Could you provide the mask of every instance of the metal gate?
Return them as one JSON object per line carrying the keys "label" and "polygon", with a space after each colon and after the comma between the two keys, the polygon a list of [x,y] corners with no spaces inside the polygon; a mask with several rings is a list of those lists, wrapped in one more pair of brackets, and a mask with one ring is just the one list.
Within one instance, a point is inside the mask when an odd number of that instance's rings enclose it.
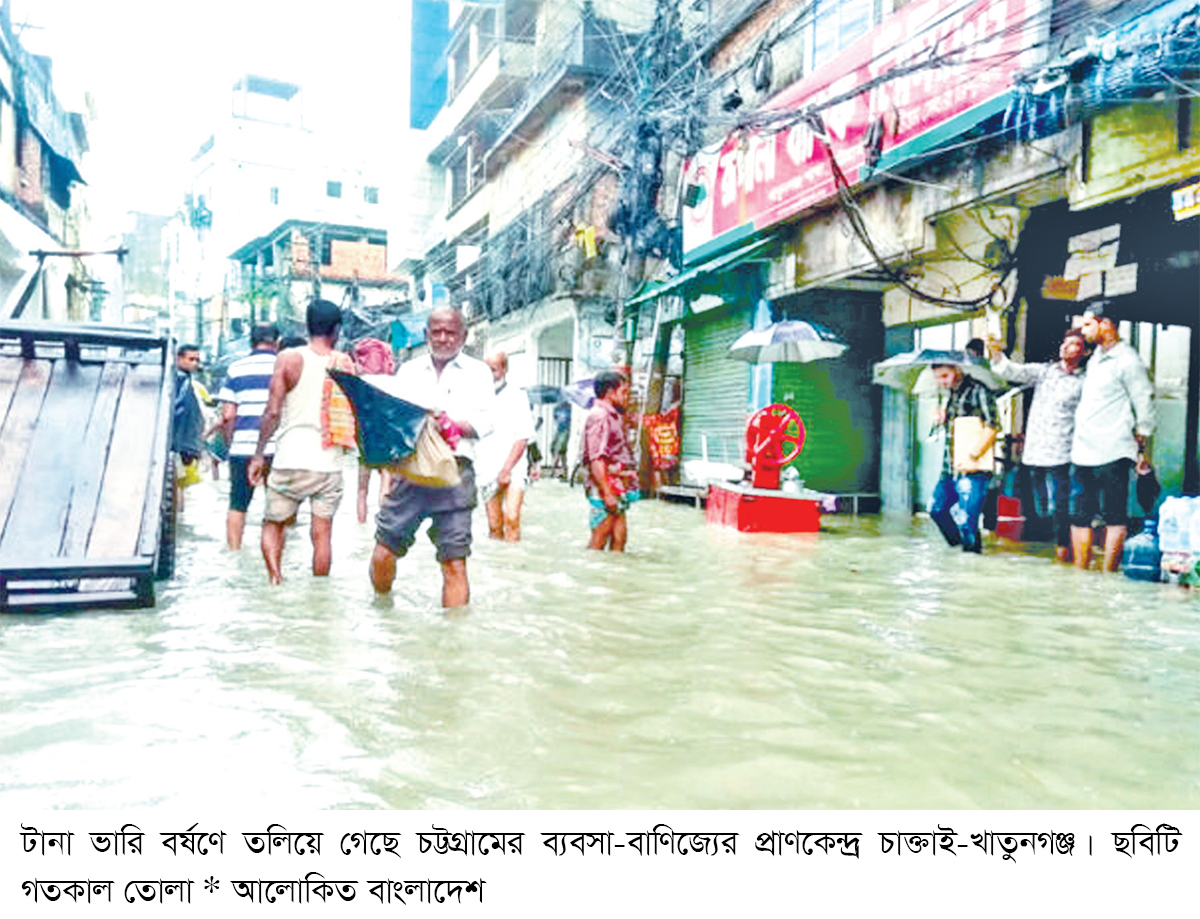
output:
{"label": "metal gate", "polygon": [[[538,359],[537,372],[537,384],[563,387],[571,381],[572,358],[543,357]],[[537,431],[536,441],[545,462],[550,463],[551,445],[554,434],[553,405],[539,405],[534,408]]]}
{"label": "metal gate", "polygon": [[750,327],[749,310],[742,310],[733,314],[687,328],[684,359],[684,393],[682,405],[682,452],[684,460],[706,458],[713,462],[741,463],[744,453],[745,428],[750,401],[750,375],[748,363],[729,358],[728,351],[734,340]]}

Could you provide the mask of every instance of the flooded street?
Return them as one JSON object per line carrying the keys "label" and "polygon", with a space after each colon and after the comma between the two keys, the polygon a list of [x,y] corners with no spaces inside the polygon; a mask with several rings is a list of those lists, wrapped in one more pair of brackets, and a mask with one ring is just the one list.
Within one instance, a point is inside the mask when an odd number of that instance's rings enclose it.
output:
{"label": "flooded street", "polygon": [[120,808],[222,801],[232,807],[282,805],[299,808],[779,808],[1198,808],[1200,799],[1200,599],[1172,588],[1063,569],[1036,555],[993,550],[979,559],[946,550],[927,521],[881,534],[878,518],[828,517],[819,537],[749,536],[707,527],[692,507],[646,501],[632,509],[627,557],[587,553],[583,495],[555,481],[536,485],[526,500],[525,541],[515,546],[481,540],[482,512],[477,512],[471,572],[474,603],[462,616],[441,613],[439,572],[425,536],[401,565],[393,604],[375,601],[365,573],[374,527],[357,525],[349,499],[335,520],[333,576],[322,583],[309,578],[307,529],[291,533],[281,589],[268,589],[253,524],[240,557],[223,549],[226,482],[191,487],[180,530],[178,578],[160,586],[157,610],[0,618],[0,803],[25,808]]}

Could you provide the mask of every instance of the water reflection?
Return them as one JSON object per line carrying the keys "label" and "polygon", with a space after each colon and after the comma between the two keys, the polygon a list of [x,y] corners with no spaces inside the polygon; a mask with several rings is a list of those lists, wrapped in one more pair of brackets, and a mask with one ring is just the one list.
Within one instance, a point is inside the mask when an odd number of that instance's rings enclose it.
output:
{"label": "water reflection", "polygon": [[876,519],[832,518],[818,538],[739,534],[707,527],[693,508],[645,501],[631,512],[631,551],[624,557],[587,553],[582,496],[556,483],[541,483],[527,500],[525,541],[516,546],[483,541],[470,562],[474,603],[461,618],[442,615],[438,569],[424,536],[400,567],[392,603],[376,603],[365,575],[372,528],[357,526],[350,507],[335,521],[333,575],[325,582],[309,578],[307,533],[294,532],[284,560],[285,587],[271,591],[255,550],[232,556],[223,549],[223,483],[192,488],[180,545],[180,578],[162,588],[156,611],[0,619],[0,795],[23,806],[111,808],[215,800],[257,806],[443,808],[893,808],[1200,807],[1200,615],[1192,596],[1165,587],[1074,572],[1029,554],[1000,550],[980,558],[949,552],[930,528],[881,529]]}

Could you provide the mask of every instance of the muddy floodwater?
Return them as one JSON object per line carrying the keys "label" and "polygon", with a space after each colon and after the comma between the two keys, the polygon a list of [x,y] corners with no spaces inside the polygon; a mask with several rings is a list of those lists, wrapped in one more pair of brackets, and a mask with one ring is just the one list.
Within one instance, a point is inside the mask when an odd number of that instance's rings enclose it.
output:
{"label": "muddy floodwater", "polygon": [[470,568],[474,602],[463,615],[442,614],[438,569],[425,536],[400,567],[393,603],[375,601],[365,573],[374,527],[358,525],[348,500],[334,523],[334,574],[321,582],[309,577],[307,531],[294,531],[285,554],[285,586],[269,589],[257,547],[261,497],[255,498],[244,552],[231,555],[224,547],[225,482],[191,487],[180,530],[178,579],[160,586],[156,610],[0,617],[0,806],[126,808],[219,800],[230,805],[312,808],[1200,808],[1200,597],[1174,588],[1056,567],[1041,553],[988,548],[980,558],[949,551],[926,520],[889,529],[877,518],[828,517],[817,536],[744,535],[709,527],[691,506],[645,501],[630,511],[630,551],[625,557],[585,552],[586,518],[582,494],[557,482],[538,483],[527,499],[524,542],[511,546],[481,539],[481,513]]}

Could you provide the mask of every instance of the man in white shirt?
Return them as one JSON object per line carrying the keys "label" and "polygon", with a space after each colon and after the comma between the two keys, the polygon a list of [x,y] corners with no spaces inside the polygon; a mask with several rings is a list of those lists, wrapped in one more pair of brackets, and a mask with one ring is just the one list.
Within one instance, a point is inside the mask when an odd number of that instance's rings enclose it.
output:
{"label": "man in white shirt", "polygon": [[1071,455],[1075,488],[1072,500],[1072,543],[1076,568],[1089,567],[1094,525],[1105,526],[1104,563],[1105,571],[1117,571],[1127,530],[1129,478],[1137,460],[1143,456],[1146,441],[1153,433],[1156,421],[1153,387],[1141,358],[1131,346],[1121,340],[1114,319],[1105,313],[1106,301],[1096,301],[1086,308],[1081,329],[1087,341],[1098,346],[1089,362],[1076,414]]}
{"label": "man in white shirt", "polygon": [[470,552],[472,511],[477,501],[473,462],[475,442],[492,432],[495,397],[492,375],[486,364],[461,352],[467,333],[464,317],[457,310],[443,308],[431,311],[427,321],[428,354],[402,364],[387,391],[434,412],[440,433],[454,451],[462,480],[458,486],[438,487],[418,485],[396,474],[377,516],[376,545],[371,559],[370,576],[377,594],[388,594],[394,582],[397,558],[405,555],[413,543],[417,530],[426,517],[433,519],[429,534],[436,547],[443,577],[442,606],[459,608],[470,602],[466,560]]}
{"label": "man in white shirt", "polygon": [[476,481],[484,498],[491,538],[514,542],[520,541],[520,515],[528,471],[527,447],[535,433],[529,400],[524,390],[509,384],[507,380],[507,354],[498,351],[484,359],[495,381],[496,401],[496,418],[494,431],[477,445]]}

